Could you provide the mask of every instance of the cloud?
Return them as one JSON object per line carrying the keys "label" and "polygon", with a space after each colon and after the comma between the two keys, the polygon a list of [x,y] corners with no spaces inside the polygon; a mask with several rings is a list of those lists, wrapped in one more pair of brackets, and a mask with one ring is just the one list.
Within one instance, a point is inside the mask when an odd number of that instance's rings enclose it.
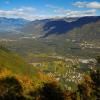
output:
{"label": "cloud", "polygon": [[[72,9],[67,9],[56,6],[52,5],[47,5],[45,6],[51,8],[53,12],[54,12],[56,16],[60,16],[61,18],[61,16],[70,17],[76,17],[89,16],[95,16],[96,14],[96,9],[85,10],[79,11],[81,10],[72,10],[74,9],[70,10]],[[85,3],[78,2],[77,1],[78,6],[77,4],[78,7],[84,7],[82,6],[87,4],[84,2]],[[76,4],[75,3],[75,5],[76,5]]]}
{"label": "cloud", "polygon": [[77,7],[92,8],[95,9],[100,9],[100,2],[75,2],[73,5]]}
{"label": "cloud", "polygon": [[[14,8],[10,10],[6,10],[0,9],[0,17],[17,18],[22,18],[30,20],[42,19],[49,18],[53,18],[58,17],[56,18],[61,17],[75,17],[90,16],[95,16],[96,14],[96,9],[86,10],[82,11],[84,10],[81,11],[68,9],[63,8],[51,5],[46,5],[46,7],[50,8],[52,11],[52,13],[48,15],[47,13],[46,15],[46,11],[45,9],[43,13],[40,13],[40,10],[33,7],[26,7]],[[81,6],[83,6],[82,4]]]}
{"label": "cloud", "polygon": [[15,8],[11,10],[4,10],[0,9],[0,17],[5,17],[12,18],[10,17],[15,18],[23,18],[31,20],[34,19],[35,16],[34,15],[36,11],[36,9],[31,7],[22,7],[18,9]]}
{"label": "cloud", "polygon": [[0,9],[0,17],[14,18],[22,18],[30,20],[42,19],[51,18],[54,16],[50,15],[52,16],[43,14],[40,15],[36,8],[30,7],[20,7],[22,8],[17,8],[19,9],[15,8],[11,10],[4,10]]}
{"label": "cloud", "polygon": [[54,11],[59,14],[66,15],[66,17],[77,17],[90,16],[95,16],[96,14],[96,10],[95,9],[82,11],[68,10],[62,9],[58,9]]}

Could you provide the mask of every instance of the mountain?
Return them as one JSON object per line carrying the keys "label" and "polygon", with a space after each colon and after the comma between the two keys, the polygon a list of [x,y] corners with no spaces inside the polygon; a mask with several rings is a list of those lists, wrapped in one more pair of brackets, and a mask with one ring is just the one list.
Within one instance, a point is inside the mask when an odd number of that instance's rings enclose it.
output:
{"label": "mountain", "polygon": [[[30,37],[30,38],[19,39],[16,41],[9,41],[1,42],[4,44],[10,49],[15,51],[21,54],[21,55],[25,55],[31,53],[36,53],[34,54],[41,53],[39,54],[44,53],[44,54],[46,53],[51,55],[54,54],[65,56],[71,55],[78,56],[84,57],[82,56],[89,57],[95,57],[95,56],[100,54],[100,22],[99,17],[95,17],[98,18],[99,19],[87,21],[90,23],[82,25],[81,27],[77,27],[72,30],[70,30],[70,31],[60,35],[55,35],[54,37],[54,34],[50,35],[49,36],[44,38],[40,38],[34,39]],[[78,18],[78,21],[76,22],[77,21],[72,22],[74,23],[80,21]],[[43,24],[44,22],[42,19],[41,24]],[[48,21],[49,20],[45,20],[45,23],[47,23]],[[83,21],[81,21],[81,23],[86,23]],[[84,20],[84,18],[81,18],[81,20]],[[38,32],[36,35],[39,36]],[[37,31],[39,31],[38,29],[37,27]],[[34,24],[34,25],[38,26],[35,24]],[[79,25],[80,26],[79,23],[77,26]],[[93,19],[94,17],[93,18],[90,19]]]}
{"label": "mountain", "polygon": [[32,36],[38,37],[42,37],[40,36],[44,35],[44,33],[43,26],[47,23],[53,19],[45,19],[43,20],[39,20],[33,21],[25,25],[21,30],[21,32],[26,33],[24,35],[28,36],[28,34],[32,34]]}
{"label": "mountain", "polygon": [[1,26],[4,25],[8,26],[6,25],[12,26],[19,27],[23,26],[28,22],[30,21],[24,19],[18,18],[14,19],[16,18],[12,18],[0,17],[0,24]]}
{"label": "mountain", "polygon": [[65,34],[64,37],[75,40],[80,41],[100,41],[100,19],[99,21],[90,23],[82,26],[83,27],[76,28],[71,31],[70,32]]}
{"label": "mountain", "polygon": [[19,34],[9,32],[9,34],[5,33],[5,37],[8,38],[12,38],[10,39],[4,39],[2,42],[2,37],[4,37],[2,33],[0,35],[0,43],[5,44],[7,47],[8,48],[19,53],[24,56],[31,53],[46,53],[52,55],[50,54],[55,54],[65,56],[71,55],[78,56],[84,57],[82,56],[89,57],[94,57],[99,54],[100,48],[100,16],[88,16],[90,17],[72,18],[67,18],[51,19],[37,20],[26,23],[27,24],[19,29],[16,30],[19,31]]}
{"label": "mountain", "polygon": [[[25,27],[23,27],[21,31],[27,34],[27,33],[32,34],[34,35],[32,36],[39,37],[44,37],[48,34],[61,34],[67,31],[68,29],[65,27],[69,25],[67,24],[73,21],[75,21],[79,18],[60,18],[58,19],[46,19],[33,21],[25,25]],[[60,28],[64,27],[63,28],[63,29]]]}
{"label": "mountain", "polygon": [[99,20],[100,20],[100,16],[86,16],[88,17],[84,17],[78,18],[80,17],[70,18],[56,18],[46,19],[40,20],[30,21],[23,19],[6,18],[2,17],[0,19],[0,37],[3,38],[22,38],[20,37],[29,38],[40,38],[40,37],[44,38],[54,35],[52,36],[57,36],[62,35],[68,33],[68,32],[73,30],[73,29],[82,27],[84,25],[95,22]]}
{"label": "mountain", "polygon": [[14,19],[16,18],[10,18],[0,17],[0,36],[3,37],[3,38],[8,36],[8,37],[12,35],[22,33],[18,30],[23,27],[25,27],[23,26],[29,22],[29,21],[24,19],[18,18]]}
{"label": "mountain", "polygon": [[66,18],[54,19],[38,20],[31,22],[25,25],[26,26],[22,28],[22,32],[27,33],[25,34],[29,33],[27,34],[33,34],[33,36],[38,37],[47,37],[51,35],[61,35],[66,33],[74,29],[82,26],[86,24],[92,23],[97,21],[100,20],[100,16],[89,16],[89,17],[73,18]]}

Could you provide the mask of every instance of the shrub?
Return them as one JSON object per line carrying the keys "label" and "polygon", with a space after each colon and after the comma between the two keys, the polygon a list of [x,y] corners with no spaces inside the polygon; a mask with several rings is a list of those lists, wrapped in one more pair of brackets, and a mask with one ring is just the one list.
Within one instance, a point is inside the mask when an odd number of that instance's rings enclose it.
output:
{"label": "shrub", "polygon": [[35,92],[37,93],[36,98],[38,100],[65,100],[64,93],[62,89],[61,89],[59,85],[54,82],[50,82],[52,83],[43,83],[43,86],[42,87],[38,87],[40,88]]}

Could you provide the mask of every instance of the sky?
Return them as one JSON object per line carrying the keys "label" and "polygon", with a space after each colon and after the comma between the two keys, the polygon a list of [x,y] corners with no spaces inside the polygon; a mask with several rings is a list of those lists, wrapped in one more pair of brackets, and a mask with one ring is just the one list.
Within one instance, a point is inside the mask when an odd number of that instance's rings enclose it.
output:
{"label": "sky", "polygon": [[100,0],[0,0],[0,17],[17,18],[22,18],[30,20],[41,19],[57,17],[74,17],[91,16],[100,16]]}

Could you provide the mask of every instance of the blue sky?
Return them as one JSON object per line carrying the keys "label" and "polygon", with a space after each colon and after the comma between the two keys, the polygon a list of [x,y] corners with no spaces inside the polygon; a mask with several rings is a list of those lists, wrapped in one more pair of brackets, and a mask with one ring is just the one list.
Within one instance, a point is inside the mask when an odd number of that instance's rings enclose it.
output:
{"label": "blue sky", "polygon": [[23,18],[31,20],[38,19],[48,18],[55,17],[69,17],[86,16],[95,16],[100,15],[100,0],[0,0],[0,17],[8,17],[19,18]]}

